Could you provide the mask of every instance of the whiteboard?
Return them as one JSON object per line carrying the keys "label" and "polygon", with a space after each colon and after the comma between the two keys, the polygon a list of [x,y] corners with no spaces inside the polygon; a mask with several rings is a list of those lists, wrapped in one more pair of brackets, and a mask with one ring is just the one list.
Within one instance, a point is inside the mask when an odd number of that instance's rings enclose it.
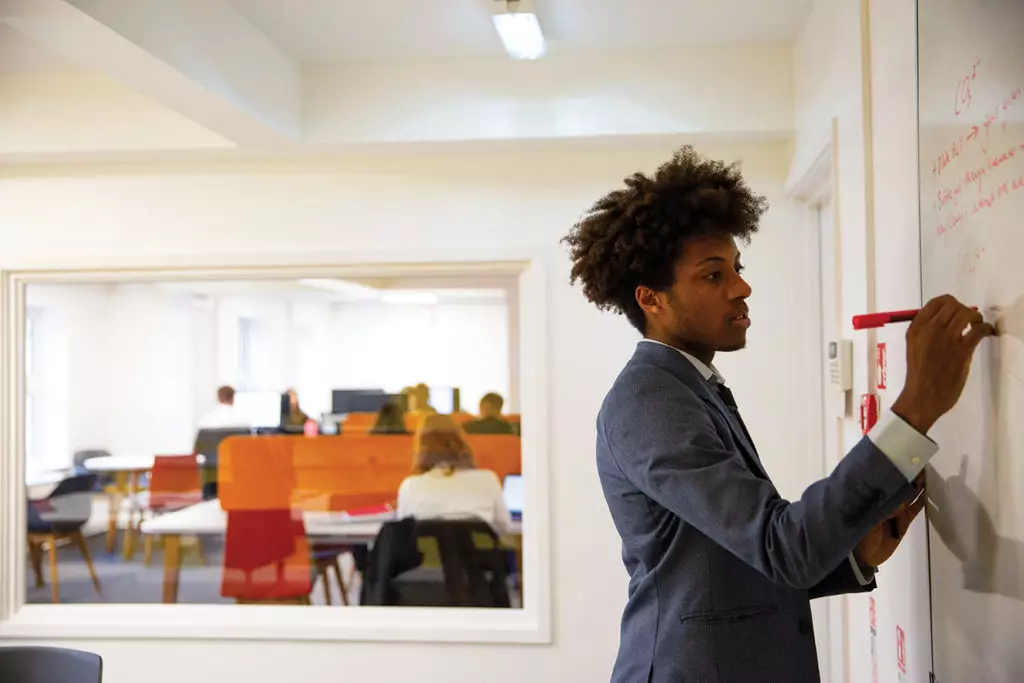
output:
{"label": "whiteboard", "polygon": [[929,554],[932,602],[932,658],[937,683],[1024,683],[1024,8],[1024,0],[918,0],[919,144],[921,219],[922,285],[924,299],[947,292],[985,311],[986,319],[998,322],[1000,337],[982,343],[960,404],[936,426],[933,435],[942,448],[929,470]]}

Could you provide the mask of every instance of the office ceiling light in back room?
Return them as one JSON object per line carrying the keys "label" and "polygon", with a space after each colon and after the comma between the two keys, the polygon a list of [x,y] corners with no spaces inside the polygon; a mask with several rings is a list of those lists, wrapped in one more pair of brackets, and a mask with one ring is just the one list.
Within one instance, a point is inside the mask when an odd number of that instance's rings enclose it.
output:
{"label": "office ceiling light in back room", "polygon": [[508,55],[514,59],[533,60],[544,56],[547,51],[547,45],[532,0],[492,0],[493,6],[492,20]]}

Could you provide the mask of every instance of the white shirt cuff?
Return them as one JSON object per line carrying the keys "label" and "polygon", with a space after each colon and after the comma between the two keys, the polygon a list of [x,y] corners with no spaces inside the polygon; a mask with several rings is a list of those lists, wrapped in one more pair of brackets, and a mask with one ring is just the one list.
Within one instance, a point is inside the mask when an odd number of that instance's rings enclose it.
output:
{"label": "white shirt cuff", "polygon": [[939,449],[938,445],[926,436],[921,434],[890,410],[885,412],[867,436],[878,449],[882,451],[909,482],[913,481]]}
{"label": "white shirt cuff", "polygon": [[862,587],[870,586],[874,578],[874,571],[869,571],[866,578],[864,574],[855,558],[853,553],[851,552],[848,557],[850,563],[854,574],[857,580]]}

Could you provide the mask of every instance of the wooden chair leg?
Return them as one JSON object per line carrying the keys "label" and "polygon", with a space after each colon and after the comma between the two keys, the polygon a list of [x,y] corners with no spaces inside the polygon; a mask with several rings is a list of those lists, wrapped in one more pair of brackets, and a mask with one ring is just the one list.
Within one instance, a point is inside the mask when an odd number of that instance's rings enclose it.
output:
{"label": "wooden chair leg", "polygon": [[[348,597],[349,588],[343,576],[338,558],[336,556],[331,564],[337,579],[342,599],[342,604],[346,606],[350,606],[349,595]],[[327,574],[325,573],[325,579]]]}
{"label": "wooden chair leg", "polygon": [[144,541],[144,566],[148,568],[151,564],[153,550],[154,538],[154,534],[146,534]]}
{"label": "wooden chair leg", "polygon": [[202,565],[207,566],[209,565],[209,561],[203,543],[201,535],[197,535],[195,538],[198,556],[200,561]]}
{"label": "wooden chair leg", "polygon": [[43,549],[41,544],[29,539],[28,544],[32,567],[35,579],[35,589],[41,589],[45,584],[42,574],[42,561]]}
{"label": "wooden chair leg", "polygon": [[88,570],[96,591],[98,594],[102,594],[101,587],[84,537],[80,529],[69,536],[78,547],[87,565]]}
{"label": "wooden chair leg", "polygon": [[51,578],[52,602],[55,604],[59,603],[59,586],[56,537],[52,534],[48,534],[49,552],[49,559]]}
{"label": "wooden chair leg", "polygon": [[108,496],[109,508],[108,523],[106,535],[106,553],[112,554],[115,546],[117,530],[117,519],[120,502],[119,496],[115,495]]}

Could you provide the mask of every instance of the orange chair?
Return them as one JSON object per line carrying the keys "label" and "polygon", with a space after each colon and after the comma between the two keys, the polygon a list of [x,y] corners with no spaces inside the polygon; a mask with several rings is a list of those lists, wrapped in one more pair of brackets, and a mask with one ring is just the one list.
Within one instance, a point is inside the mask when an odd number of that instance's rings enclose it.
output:
{"label": "orange chair", "polygon": [[[160,455],[155,457],[148,490],[138,495],[140,514],[137,524],[133,525],[129,519],[129,528],[133,534],[138,534],[142,521],[147,515],[151,517],[202,502],[202,483],[200,470],[194,453],[187,455]],[[148,567],[151,561],[154,538],[153,534],[147,534],[145,538],[144,551],[144,565]],[[198,547],[201,560],[205,563],[205,557],[200,543]]]}

